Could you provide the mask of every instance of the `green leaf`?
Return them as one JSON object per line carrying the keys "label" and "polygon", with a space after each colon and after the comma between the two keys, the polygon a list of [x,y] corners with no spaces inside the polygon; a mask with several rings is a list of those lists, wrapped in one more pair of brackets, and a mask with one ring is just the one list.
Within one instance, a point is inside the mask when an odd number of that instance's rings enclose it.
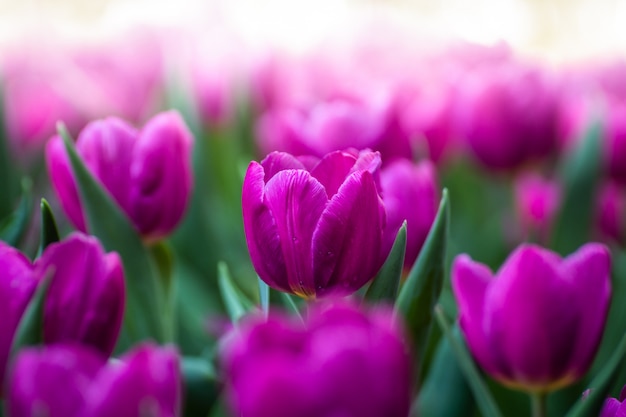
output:
{"label": "green leaf", "polygon": [[48,270],[43,279],[39,282],[34,295],[21,318],[15,333],[11,348],[11,356],[16,355],[22,348],[30,346],[35,346],[43,344],[43,332],[44,304],[47,291],[54,274],[54,270]]}
{"label": "green leaf", "polygon": [[165,323],[167,319],[163,289],[159,283],[157,267],[131,223],[117,205],[88,170],[77,153],[72,140],[62,123],[58,128],[66,148],[76,180],[81,201],[90,233],[98,237],[107,251],[117,251],[121,257],[124,265],[126,290],[126,306],[124,318],[125,331],[132,342],[153,338],[157,343],[165,343],[171,340],[168,336]]}
{"label": "green leaf", "polygon": [[474,394],[474,398],[481,412],[484,417],[503,417],[491,393],[482,378],[479,371],[459,333],[454,334],[440,306],[435,306],[435,315],[446,339],[450,344],[456,358],[458,364],[463,372],[471,390]]}
{"label": "green leaf", "polygon": [[19,204],[17,208],[0,222],[0,239],[12,246],[17,246],[26,232],[30,223],[33,206],[33,200],[31,191],[32,183],[29,178],[22,178],[22,196]]}
{"label": "green leaf", "polygon": [[563,198],[560,211],[557,217],[550,247],[563,256],[573,252],[589,240],[591,231],[596,198],[594,198],[601,173],[602,128],[600,120],[596,119],[590,125],[579,142],[577,147],[564,160],[559,170],[560,178],[563,188]]}
{"label": "green leaf", "polygon": [[280,292],[280,295],[284,305],[287,309],[290,312],[301,320],[303,321],[302,314],[301,316],[300,310],[290,294],[282,292]]}
{"label": "green leaf", "polygon": [[269,313],[270,295],[270,288],[259,276],[258,280],[259,290],[259,296],[261,307],[266,317]]}
{"label": "green leaf", "polygon": [[208,415],[218,399],[221,391],[222,385],[219,381],[214,368],[210,362],[204,358],[198,357],[184,357],[182,360],[182,374],[184,382],[184,405],[183,416],[188,417],[203,417]]}
{"label": "green leaf", "polygon": [[37,257],[41,255],[47,246],[60,240],[60,238],[54,215],[46,199],[42,197],[40,204],[41,225],[40,238],[40,244]]}
{"label": "green leaf", "polygon": [[410,333],[412,334],[415,351],[420,352],[425,351],[428,337],[432,325],[433,309],[437,302],[443,285],[447,238],[449,226],[449,203],[447,190],[444,188],[437,216],[432,226],[416,262],[412,268],[405,283],[402,287],[395,305],[396,310],[402,314]]}
{"label": "green leaf", "polygon": [[[464,375],[457,362],[450,341],[443,338],[439,343],[428,375],[419,391],[418,397],[413,407],[414,415],[421,417],[465,417],[472,414],[471,410],[475,409],[475,403],[465,379]],[[449,400],[454,397],[454,401]]]}
{"label": "green leaf", "polygon": [[626,334],[624,334],[618,346],[606,364],[595,378],[591,382],[589,386],[591,390],[590,394],[585,398],[580,398],[569,411],[566,417],[593,417],[598,416],[607,395],[624,359],[626,352]]}
{"label": "green leaf", "polygon": [[247,299],[235,285],[232,279],[227,265],[223,262],[218,262],[218,284],[222,298],[228,314],[233,323],[237,323],[243,316],[254,308],[254,304]]}
{"label": "green leaf", "polygon": [[404,221],[396,236],[393,246],[385,262],[369,287],[364,297],[366,301],[373,303],[383,302],[384,301],[393,303],[396,299],[402,274],[405,255],[407,239],[406,221]]}
{"label": "green leaf", "polygon": [[166,339],[170,341],[174,340],[175,326],[175,305],[174,266],[174,258],[172,250],[166,241],[160,241],[150,246],[149,251],[153,261],[157,268],[158,272],[158,280],[164,296],[163,324],[165,328]]}

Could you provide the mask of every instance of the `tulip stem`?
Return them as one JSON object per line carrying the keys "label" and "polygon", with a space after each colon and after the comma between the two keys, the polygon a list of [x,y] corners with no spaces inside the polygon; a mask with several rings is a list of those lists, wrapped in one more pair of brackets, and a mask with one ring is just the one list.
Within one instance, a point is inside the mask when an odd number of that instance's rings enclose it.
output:
{"label": "tulip stem", "polygon": [[546,399],[546,394],[542,392],[530,393],[531,401],[532,413],[532,417],[546,417],[547,415],[546,404],[547,406]]}

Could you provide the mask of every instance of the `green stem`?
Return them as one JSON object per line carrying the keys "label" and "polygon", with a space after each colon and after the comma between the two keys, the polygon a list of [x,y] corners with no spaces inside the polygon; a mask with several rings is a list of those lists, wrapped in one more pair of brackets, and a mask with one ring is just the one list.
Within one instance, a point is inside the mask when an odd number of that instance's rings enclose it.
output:
{"label": "green stem", "polygon": [[532,417],[547,417],[546,400],[546,394],[542,392],[530,393],[531,401]]}

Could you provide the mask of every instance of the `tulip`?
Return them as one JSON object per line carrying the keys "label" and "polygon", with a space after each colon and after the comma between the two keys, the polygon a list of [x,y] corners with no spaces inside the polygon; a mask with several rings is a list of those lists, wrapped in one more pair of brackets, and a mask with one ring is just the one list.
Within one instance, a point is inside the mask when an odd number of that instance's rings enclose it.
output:
{"label": "tulip", "polygon": [[485,265],[475,262],[466,255],[460,255],[454,261],[452,271],[452,288],[459,306],[460,325],[470,350],[479,365],[492,377],[510,387],[536,393],[545,393],[573,383],[586,373],[595,355],[604,327],[611,293],[610,274],[610,257],[608,249],[601,244],[590,243],[581,247],[578,251],[563,259],[553,252],[534,245],[523,244],[514,251],[495,275]]}
{"label": "tulip", "polygon": [[51,280],[46,296],[44,307],[43,339],[46,344],[72,342],[90,346],[107,356],[112,353],[119,334],[123,317],[125,300],[124,277],[121,259],[116,252],[106,254],[96,238],[76,233],[63,241],[49,245],[35,265],[35,274],[41,279],[51,273]]}
{"label": "tulip", "polygon": [[624,158],[626,155],[626,105],[614,103],[610,106],[606,115],[605,128],[605,159],[609,177],[623,185],[626,185],[626,169],[624,166]]}
{"label": "tulip", "polygon": [[272,314],[267,321],[253,316],[244,321],[225,340],[221,354],[227,380],[227,395],[235,415],[250,417],[306,417],[329,416],[362,417],[407,417],[411,395],[411,363],[407,348],[404,344],[401,326],[395,320],[391,311],[386,309],[360,310],[355,304],[344,301],[334,301],[313,306],[305,323]]}
{"label": "tulip", "polygon": [[538,70],[511,64],[499,66],[495,69],[485,70],[474,75],[478,78],[468,80],[464,85],[461,102],[459,106],[459,126],[474,157],[486,168],[494,170],[502,170],[513,169],[530,160],[544,158],[556,152],[558,141],[558,97],[555,82],[547,75]]}
{"label": "tulip", "polygon": [[424,161],[418,164],[414,164],[407,160],[397,160],[386,166],[381,172],[381,182],[382,194],[387,216],[387,225],[385,235],[385,249],[390,250],[396,235],[403,222],[407,220],[407,244],[404,265],[405,269],[411,268],[417,257],[435,219],[439,203],[439,188],[437,182],[435,166],[430,161]]}
{"label": "tulip", "polygon": [[32,266],[29,260],[17,250],[1,241],[0,242],[0,317],[3,317],[0,321],[0,380],[4,377],[5,369],[16,329],[23,314],[35,290],[38,281],[33,273]]}
{"label": "tulip", "polygon": [[35,417],[39,416],[54,417],[78,417],[84,406],[86,396],[91,382],[105,364],[106,359],[89,348],[73,345],[56,345],[38,349],[31,348],[20,351],[13,365],[8,379],[7,402],[8,417]]}
{"label": "tulip", "polygon": [[600,187],[597,203],[596,223],[599,234],[604,238],[623,244],[625,240],[626,225],[624,220],[626,212],[626,193],[623,186],[613,181],[609,181]]}
{"label": "tulip", "polygon": [[169,347],[156,347],[149,344],[140,345],[115,362],[105,363],[105,358],[88,348],[74,345],[60,344],[39,349],[27,349],[20,352],[16,359],[8,380],[7,408],[11,417],[35,417],[44,415],[50,417],[87,417],[110,416],[141,417],[145,416],[164,417],[174,417],[180,415],[181,383],[178,357],[174,349]]}
{"label": "tulip", "polygon": [[561,198],[560,186],[557,182],[545,179],[537,174],[529,173],[521,176],[516,180],[514,188],[515,200],[517,210],[523,232],[527,236],[534,236],[541,242],[547,242],[553,223],[554,218],[560,206]]}
{"label": "tulip", "polygon": [[337,151],[327,155],[316,164],[309,159],[298,159],[289,154],[276,152],[269,155],[260,163],[253,161],[248,167],[244,180],[242,196],[243,221],[248,247],[253,265],[261,279],[273,288],[308,298],[325,296],[331,293],[349,294],[359,289],[377,273],[383,260],[382,239],[385,222],[385,210],[378,193],[377,180],[380,157],[378,153],[366,151],[359,154]]}
{"label": "tulip", "polygon": [[626,399],[626,385],[622,390],[618,399],[614,398],[609,398],[605,400],[604,404],[599,417],[618,417],[626,415],[626,402],[623,400]]}
{"label": "tulip", "polygon": [[[90,123],[79,135],[75,148],[88,168],[131,220],[138,232],[148,241],[158,240],[172,232],[182,218],[189,200],[192,184],[191,159],[192,136],[178,113],[171,111],[159,114],[150,120],[139,132],[125,122],[114,117]],[[87,227],[75,179],[61,137],[55,136],[47,145],[46,154],[50,178],[65,213],[78,229],[85,232]]]}

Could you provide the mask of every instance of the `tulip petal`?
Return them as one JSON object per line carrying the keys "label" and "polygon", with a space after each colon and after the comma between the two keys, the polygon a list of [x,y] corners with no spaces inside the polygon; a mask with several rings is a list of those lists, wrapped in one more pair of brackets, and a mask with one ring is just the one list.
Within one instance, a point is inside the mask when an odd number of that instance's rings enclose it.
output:
{"label": "tulip petal", "polygon": [[565,259],[563,276],[574,286],[573,297],[569,302],[584,307],[584,312],[581,316],[577,327],[578,331],[578,336],[575,340],[574,352],[571,361],[576,366],[575,373],[580,376],[588,369],[593,359],[603,332],[609,305],[611,293],[610,272],[610,255],[606,247],[600,244],[591,243],[584,246],[576,252]]}
{"label": "tulip petal", "polygon": [[376,274],[382,263],[381,255],[382,235],[381,203],[372,174],[368,171],[361,171],[350,175],[332,198],[323,213],[313,235],[313,261],[318,293],[326,293],[328,288],[336,288],[338,293],[345,293],[357,290]]}
{"label": "tulip petal", "polygon": [[544,388],[564,378],[571,378],[569,366],[573,350],[572,341],[576,339],[576,330],[579,324],[579,307],[571,308],[574,291],[573,285],[562,278],[560,273],[561,259],[553,252],[531,245],[522,245],[511,255],[498,273],[498,278],[487,290],[485,315],[488,320],[485,324],[489,330],[489,339],[496,357],[503,369],[508,368],[507,377],[520,384],[535,388]]}
{"label": "tulip petal", "polygon": [[311,171],[311,175],[319,181],[324,187],[329,198],[333,197],[350,173],[356,162],[356,158],[352,155],[348,153],[340,151],[336,151],[330,153],[323,157],[320,161]]}
{"label": "tulip petal", "polygon": [[248,168],[243,182],[242,197],[242,208],[244,228],[248,249],[252,263],[259,277],[270,286],[276,289],[289,292],[291,291],[288,283],[286,267],[277,226],[272,214],[264,203],[265,174],[263,168],[259,163],[252,161]]}
{"label": "tulip petal", "polygon": [[67,217],[78,230],[86,233],[86,225],[83,213],[78,190],[69,159],[62,140],[60,136],[56,135],[48,142],[46,149],[46,160],[49,177],[62,208]]}
{"label": "tulip petal", "polygon": [[305,169],[305,167],[301,161],[297,158],[288,153],[282,152],[273,152],[265,157],[261,163],[265,173],[264,182],[267,183],[274,175],[283,170],[290,169]]}
{"label": "tulip petal", "polygon": [[459,306],[460,318],[460,326],[463,331],[466,341],[472,353],[483,369],[492,374],[496,374],[500,371],[493,360],[493,355],[490,349],[484,324],[485,297],[488,286],[493,278],[492,272],[484,265],[474,261],[468,256],[463,254],[457,257],[454,261],[452,269],[452,287]]}
{"label": "tulip petal", "polygon": [[315,294],[315,277],[313,271],[313,261],[311,251],[313,232],[324,209],[328,202],[328,198],[322,185],[305,170],[284,170],[276,174],[266,185],[264,201],[270,211],[276,225],[286,266],[288,283],[292,291],[298,294],[311,296]]}

